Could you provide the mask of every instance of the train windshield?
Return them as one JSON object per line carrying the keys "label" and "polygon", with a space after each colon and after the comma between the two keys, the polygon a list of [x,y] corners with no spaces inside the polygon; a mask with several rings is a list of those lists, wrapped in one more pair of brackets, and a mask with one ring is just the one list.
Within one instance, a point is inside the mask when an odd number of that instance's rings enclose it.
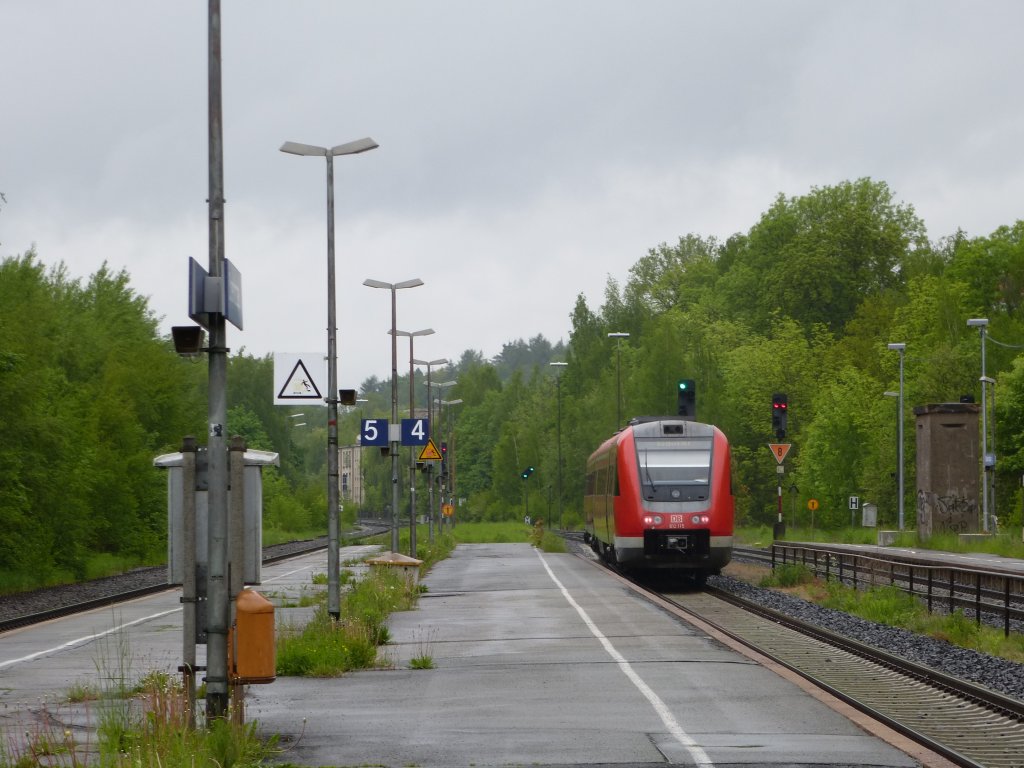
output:
{"label": "train windshield", "polygon": [[682,500],[679,491],[685,489],[683,495],[687,501],[707,497],[707,488],[710,482],[712,443],[712,437],[695,437],[677,438],[637,438],[636,443],[640,475],[645,497],[660,500]]}

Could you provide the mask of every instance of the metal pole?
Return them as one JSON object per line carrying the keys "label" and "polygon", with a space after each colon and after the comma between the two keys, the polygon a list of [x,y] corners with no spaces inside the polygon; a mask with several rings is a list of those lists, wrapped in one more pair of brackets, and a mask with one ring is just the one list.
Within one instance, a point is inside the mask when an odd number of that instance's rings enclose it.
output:
{"label": "metal pole", "polygon": [[[390,440],[390,447],[392,466],[392,516],[391,551],[398,554],[399,546],[399,455],[400,441]],[[392,412],[391,427],[393,434],[397,432],[396,426],[398,422],[397,397],[397,347],[396,286],[391,286],[392,330]]]}
{"label": "metal pole", "polygon": [[198,445],[194,437],[188,436],[183,439],[182,450],[184,554],[184,570],[182,587],[183,623],[183,679],[186,702],[185,722],[189,729],[194,729],[196,724],[195,710],[196,698],[195,672],[197,657],[196,628],[198,603],[196,549],[196,461]]}
{"label": "metal pole", "polygon": [[[410,447],[410,556],[416,558],[416,452],[415,447]],[[414,335],[410,334],[409,339],[410,351],[409,355],[410,359],[409,394],[410,419],[415,419],[414,404],[414,390],[415,384],[413,358]]]}
{"label": "metal pole", "polygon": [[561,432],[561,408],[560,385],[560,373],[556,378],[557,402],[557,460],[558,464],[557,471],[558,513],[559,519],[559,530],[564,530],[563,525],[562,486],[562,455]]}
{"label": "metal pole", "polygon": [[[982,516],[983,532],[989,533],[988,493],[987,442],[987,405],[986,394],[987,388],[984,381],[982,381],[982,418],[983,458],[982,470],[983,490],[982,496],[983,506]],[[986,367],[985,344],[986,328],[983,324],[980,328],[981,342],[981,371],[983,380],[986,375]]]}
{"label": "metal pole", "polygon": [[[997,503],[995,467],[994,462],[991,469],[992,475],[992,480],[990,489],[991,497],[990,511],[991,531],[993,534],[997,533],[997,524],[996,501]],[[996,384],[995,380],[990,380],[992,388],[992,396],[991,400],[992,416],[991,424],[992,440],[991,446],[993,456],[997,455],[996,438],[996,392],[995,388]]]}
{"label": "metal pole", "polygon": [[[208,575],[206,710],[208,720],[223,719],[228,710],[227,661],[227,638],[230,607],[227,579],[227,533],[226,369],[227,365],[226,320],[222,313],[212,312],[209,318],[210,342],[208,356]],[[209,276],[224,279],[224,210],[221,43],[220,0],[209,0],[208,38],[209,240]]]}
{"label": "metal pole", "polygon": [[617,387],[616,410],[616,419],[615,430],[617,431],[621,425],[621,348],[620,341],[617,337],[616,341],[617,353]]}
{"label": "metal pole", "polygon": [[338,410],[336,295],[333,156],[329,150],[326,154],[327,168],[327,229],[328,349],[327,438],[328,561],[328,612],[334,620],[340,619],[340,567],[338,546],[339,538],[339,493]]}
{"label": "metal pole", "polygon": [[[427,508],[428,530],[428,540],[431,545],[434,541],[433,493],[433,472],[434,462],[428,464],[427,478],[428,500]],[[427,362],[427,383],[426,388],[427,396],[429,436],[432,440],[433,434],[433,406],[431,388],[431,364]]]}
{"label": "metal pole", "polygon": [[904,468],[904,350],[899,350],[900,380],[898,406],[898,469],[898,529],[902,532],[905,527],[905,491]]}

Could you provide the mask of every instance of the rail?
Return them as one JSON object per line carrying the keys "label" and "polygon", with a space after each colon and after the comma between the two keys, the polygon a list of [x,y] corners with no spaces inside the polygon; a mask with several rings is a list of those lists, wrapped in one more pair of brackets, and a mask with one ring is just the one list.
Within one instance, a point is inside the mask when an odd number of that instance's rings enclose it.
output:
{"label": "rail", "polygon": [[951,614],[959,609],[966,615],[973,613],[976,623],[980,625],[985,614],[1001,620],[1005,636],[1009,636],[1012,622],[1024,622],[1024,576],[1001,572],[939,564],[916,563],[910,560],[885,558],[854,552],[844,552],[801,544],[774,542],[771,549],[772,568],[793,563],[809,568],[815,575],[850,583],[856,588],[888,584],[923,600],[930,613],[941,607]]}

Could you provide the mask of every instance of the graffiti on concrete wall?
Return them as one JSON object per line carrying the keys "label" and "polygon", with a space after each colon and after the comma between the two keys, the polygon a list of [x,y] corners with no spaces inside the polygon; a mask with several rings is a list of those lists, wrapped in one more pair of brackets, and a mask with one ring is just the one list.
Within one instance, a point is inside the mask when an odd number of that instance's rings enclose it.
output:
{"label": "graffiti on concrete wall", "polygon": [[933,533],[943,532],[962,533],[976,532],[978,527],[978,504],[977,499],[955,494],[942,495],[918,490],[917,513],[919,535],[926,538]]}

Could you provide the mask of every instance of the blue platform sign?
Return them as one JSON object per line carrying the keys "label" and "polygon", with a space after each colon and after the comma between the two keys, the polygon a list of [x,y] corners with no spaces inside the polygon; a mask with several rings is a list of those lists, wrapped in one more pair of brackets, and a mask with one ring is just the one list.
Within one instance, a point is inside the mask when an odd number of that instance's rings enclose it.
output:
{"label": "blue platform sign", "polygon": [[401,444],[404,446],[422,446],[426,445],[429,438],[429,419],[402,419],[401,424]]}
{"label": "blue platform sign", "polygon": [[389,423],[387,419],[363,419],[361,422],[360,441],[360,445],[364,447],[372,446],[385,447],[389,445]]}

